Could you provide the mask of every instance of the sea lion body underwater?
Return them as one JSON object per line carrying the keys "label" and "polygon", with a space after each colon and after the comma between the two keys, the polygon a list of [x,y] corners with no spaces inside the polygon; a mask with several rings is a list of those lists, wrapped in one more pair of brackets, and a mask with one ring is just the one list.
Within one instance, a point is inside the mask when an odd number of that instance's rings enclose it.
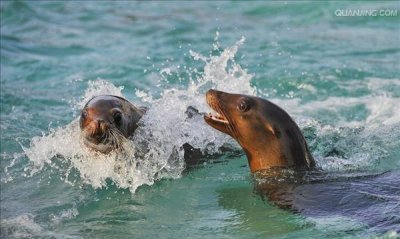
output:
{"label": "sea lion body underwater", "polygon": [[273,103],[262,98],[238,94],[232,94],[214,90],[209,90],[206,95],[207,102],[217,114],[207,114],[203,117],[207,123],[214,128],[233,137],[241,146],[247,155],[251,172],[255,172],[268,169],[275,167],[291,167],[299,169],[311,169],[315,167],[315,162],[309,151],[307,143],[298,126],[288,114],[282,109]]}

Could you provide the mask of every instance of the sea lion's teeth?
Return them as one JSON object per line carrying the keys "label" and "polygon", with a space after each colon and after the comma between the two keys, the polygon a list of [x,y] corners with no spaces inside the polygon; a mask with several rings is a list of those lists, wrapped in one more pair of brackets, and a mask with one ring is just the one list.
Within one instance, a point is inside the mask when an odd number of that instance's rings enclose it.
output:
{"label": "sea lion's teeth", "polygon": [[205,114],[205,115],[215,121],[226,123],[228,123],[228,122],[224,116],[219,113],[215,111],[208,113]]}

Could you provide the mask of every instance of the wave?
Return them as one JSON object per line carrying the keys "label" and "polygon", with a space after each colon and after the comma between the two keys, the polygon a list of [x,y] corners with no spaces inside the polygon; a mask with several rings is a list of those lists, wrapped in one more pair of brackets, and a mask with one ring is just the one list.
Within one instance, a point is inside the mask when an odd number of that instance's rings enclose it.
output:
{"label": "wave", "polygon": [[[123,153],[114,153],[104,155],[90,151],[82,144],[77,118],[67,126],[53,129],[49,134],[32,138],[29,147],[22,147],[30,162],[25,170],[30,176],[49,167],[60,170],[63,181],[73,184],[80,183],[88,184],[95,188],[107,187],[106,179],[111,179],[119,188],[128,188],[132,193],[141,185],[150,185],[162,178],[179,178],[185,168],[182,145],[186,143],[214,154],[223,144],[239,147],[232,139],[204,124],[202,117],[188,120],[185,111],[190,105],[202,112],[210,111],[203,94],[210,88],[226,91],[265,97],[261,90],[257,90],[251,83],[252,75],[235,62],[235,54],[246,39],[242,38],[232,46],[220,51],[218,55],[205,56],[190,50],[193,59],[205,63],[203,71],[198,77],[192,78],[186,87],[170,87],[163,90],[159,97],[155,97],[149,92],[136,90],[135,94],[139,100],[138,105],[145,104],[151,107],[141,120],[140,125],[131,140],[125,142]],[[397,106],[398,98],[385,94],[356,97],[330,97],[322,101],[304,101],[298,98],[280,99],[270,99],[288,111],[295,119],[303,130],[319,166],[326,170],[344,170],[371,166],[390,157],[387,149],[398,147],[399,143],[395,139],[399,137],[400,111]],[[72,107],[76,110],[80,110],[88,100],[97,95],[110,94],[124,97],[122,87],[117,87],[105,80],[100,79],[90,82],[83,96],[78,100],[72,101]],[[341,117],[341,109],[355,106],[365,107],[367,112],[365,116],[351,120]],[[398,79],[382,81],[382,86],[374,79],[370,79],[368,85],[378,92],[389,84],[400,84]],[[315,116],[322,111],[328,111],[334,114],[332,118],[334,122],[329,123],[318,121]],[[173,70],[168,67],[160,71],[161,77],[168,77]],[[317,93],[312,85],[299,85],[303,89]],[[219,49],[218,38],[213,49]]]}
{"label": "wave", "polygon": [[[31,139],[30,147],[24,147],[24,151],[30,160],[30,164],[26,167],[25,171],[32,175],[39,172],[47,167],[58,168],[62,173],[62,179],[68,183],[75,184],[79,181],[97,188],[108,186],[105,179],[111,179],[119,188],[127,188],[133,192],[140,186],[144,184],[151,185],[157,180],[163,178],[179,178],[185,167],[182,144],[189,143],[194,147],[206,150],[210,153],[216,152],[223,145],[229,143],[234,144],[233,140],[217,132],[204,124],[202,117],[189,120],[184,112],[190,105],[201,111],[209,111],[203,94],[210,88],[233,91],[246,94],[254,94],[255,90],[250,84],[251,76],[237,64],[234,61],[234,57],[240,45],[244,42],[244,37],[237,43],[221,52],[219,56],[204,57],[198,53],[191,52],[194,58],[205,62],[204,74],[190,82],[186,89],[170,88],[163,91],[160,98],[155,98],[148,92],[136,91],[136,96],[142,101],[138,104],[149,104],[150,108],[140,122],[140,126],[136,131],[131,140],[125,142],[123,153],[112,152],[108,155],[100,154],[87,149],[82,143],[77,118],[67,126],[51,130],[49,134]],[[97,95],[110,94],[125,97],[122,93],[123,88],[115,86],[111,83],[103,80],[89,82],[89,86],[82,98],[73,102],[73,109],[81,109],[88,100]],[[79,178],[73,175],[77,170]]]}
{"label": "wave", "polygon": [[[43,227],[35,221],[35,216],[31,214],[27,213],[28,214],[24,214],[14,217],[15,218],[3,219],[1,221],[1,234],[0,234],[2,238],[62,238],[81,238],[76,236],[63,235],[59,233],[56,233],[47,229],[47,228]],[[62,217],[66,218],[71,216],[66,214],[73,212],[64,212],[64,214],[60,215],[60,219]]]}

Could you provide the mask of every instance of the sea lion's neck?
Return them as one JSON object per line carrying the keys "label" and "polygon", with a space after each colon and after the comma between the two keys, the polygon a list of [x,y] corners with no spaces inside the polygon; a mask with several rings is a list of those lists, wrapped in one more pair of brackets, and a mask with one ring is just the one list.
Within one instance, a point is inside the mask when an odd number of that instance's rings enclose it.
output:
{"label": "sea lion's neck", "polygon": [[243,147],[244,150],[248,159],[249,164],[251,172],[253,173],[261,170],[265,170],[270,169],[276,167],[286,167],[290,166],[288,163],[278,140],[272,140],[266,145],[262,147],[257,147],[257,145],[254,145]]}

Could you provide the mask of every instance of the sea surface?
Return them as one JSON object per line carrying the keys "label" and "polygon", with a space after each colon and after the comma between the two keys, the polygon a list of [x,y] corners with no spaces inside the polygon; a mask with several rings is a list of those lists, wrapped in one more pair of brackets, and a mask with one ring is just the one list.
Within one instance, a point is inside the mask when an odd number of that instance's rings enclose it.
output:
{"label": "sea surface", "polygon": [[[1,238],[400,238],[400,5],[398,1],[361,2],[325,1],[310,2],[300,1],[275,2],[197,1],[102,2],[88,1],[0,1],[1,23],[1,155]],[[218,154],[219,147],[226,145],[240,149],[232,139],[206,125],[201,118],[188,120],[185,111],[190,105],[202,112],[210,111],[203,94],[210,88],[231,92],[255,95],[268,99],[285,109],[300,126],[322,173],[340,179],[340,187],[327,187],[322,179],[321,188],[334,188],[327,194],[350,193],[338,205],[345,209],[332,210],[328,213],[304,213],[281,209],[257,193],[244,154]],[[100,94],[112,94],[125,97],[135,104],[150,107],[133,138],[127,144],[124,152],[101,155],[90,151],[82,145],[77,121],[82,107],[89,98]],[[186,169],[181,146],[186,143],[218,156],[194,168]],[[386,10],[397,11],[395,16],[341,16],[345,9]],[[311,200],[311,206],[332,205],[328,195],[327,200]],[[135,158],[135,153],[144,144],[150,149],[146,154]],[[356,201],[350,201],[357,193]]]}

